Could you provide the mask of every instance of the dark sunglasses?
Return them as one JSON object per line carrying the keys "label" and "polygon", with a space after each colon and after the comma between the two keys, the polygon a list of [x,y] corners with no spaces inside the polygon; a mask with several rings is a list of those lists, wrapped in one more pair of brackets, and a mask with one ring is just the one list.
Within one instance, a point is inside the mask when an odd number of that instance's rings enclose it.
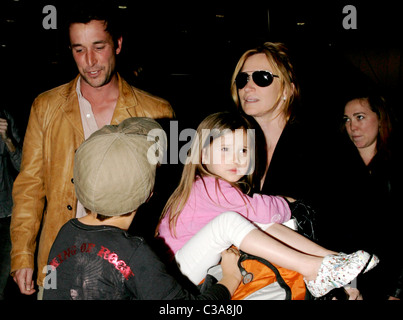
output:
{"label": "dark sunglasses", "polygon": [[[251,75],[254,83],[258,86],[261,87],[265,87],[269,86],[273,82],[273,78],[275,77],[279,78],[279,76],[273,74],[269,71],[254,71]],[[245,72],[239,72],[237,76],[236,77],[235,82],[238,89],[241,89],[245,87],[248,82],[250,78],[249,74]]]}

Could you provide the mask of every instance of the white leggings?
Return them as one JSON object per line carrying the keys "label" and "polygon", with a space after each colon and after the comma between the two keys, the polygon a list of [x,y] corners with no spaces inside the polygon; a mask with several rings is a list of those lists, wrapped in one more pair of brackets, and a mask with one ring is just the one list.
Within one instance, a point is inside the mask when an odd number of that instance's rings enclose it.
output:
{"label": "white leggings", "polygon": [[268,224],[252,223],[241,215],[235,212],[228,211],[221,214],[212,220],[206,225],[183,246],[175,255],[176,261],[182,273],[190,279],[194,284],[198,285],[205,277],[209,268],[217,264],[220,260],[221,256],[221,252],[233,245],[239,248],[246,235],[251,231],[258,228],[265,230],[273,223]]}

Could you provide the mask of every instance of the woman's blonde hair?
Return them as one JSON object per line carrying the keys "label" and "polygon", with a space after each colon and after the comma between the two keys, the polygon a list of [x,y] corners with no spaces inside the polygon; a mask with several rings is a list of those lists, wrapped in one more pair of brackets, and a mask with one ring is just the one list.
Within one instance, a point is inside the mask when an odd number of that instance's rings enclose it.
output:
{"label": "woman's blonde hair", "polygon": [[250,57],[257,54],[265,54],[269,63],[273,68],[272,72],[279,76],[279,80],[281,83],[281,89],[277,98],[276,105],[283,97],[283,92],[285,88],[290,94],[286,98],[283,111],[286,119],[290,119],[292,116],[292,111],[293,102],[299,101],[300,95],[300,90],[295,76],[293,64],[292,65],[288,55],[288,50],[284,44],[278,43],[267,42],[256,48],[246,51],[239,60],[234,71],[231,82],[231,91],[232,97],[237,107],[241,110],[241,106],[239,98],[238,91],[235,80],[238,74],[242,69],[246,60]]}
{"label": "woman's blonde hair", "polygon": [[183,169],[181,179],[178,186],[168,200],[161,215],[160,221],[169,213],[169,226],[172,234],[175,234],[175,229],[178,218],[185,206],[188,200],[194,183],[198,178],[202,179],[206,176],[212,176],[216,178],[216,192],[219,188],[218,179],[223,179],[213,174],[208,171],[202,161],[202,155],[203,149],[211,144],[213,140],[226,134],[229,130],[234,131],[238,129],[248,130],[252,129],[254,134],[252,135],[251,148],[254,169],[249,172],[237,182],[231,184],[239,190],[240,194],[248,194],[259,189],[263,170],[262,165],[267,160],[255,158],[256,147],[257,143],[261,149],[262,147],[264,136],[259,130],[259,127],[252,117],[243,115],[236,111],[234,112],[220,112],[209,115],[199,125],[189,151],[187,159]]}

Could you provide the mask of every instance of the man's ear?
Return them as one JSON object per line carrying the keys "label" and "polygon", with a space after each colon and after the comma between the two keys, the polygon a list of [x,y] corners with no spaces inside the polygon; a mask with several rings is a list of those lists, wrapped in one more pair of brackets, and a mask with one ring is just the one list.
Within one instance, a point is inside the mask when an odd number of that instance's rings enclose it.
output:
{"label": "man's ear", "polygon": [[117,48],[115,50],[117,56],[121,51],[122,47],[123,37],[121,36],[117,41]]}

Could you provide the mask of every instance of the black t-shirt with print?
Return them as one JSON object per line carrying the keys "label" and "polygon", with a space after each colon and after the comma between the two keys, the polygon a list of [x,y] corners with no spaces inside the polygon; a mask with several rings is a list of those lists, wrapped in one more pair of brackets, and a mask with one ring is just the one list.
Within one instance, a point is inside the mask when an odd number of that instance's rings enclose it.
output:
{"label": "black t-shirt with print", "polygon": [[44,300],[113,300],[134,299],[138,300],[191,299],[226,300],[230,298],[229,291],[223,285],[217,284],[203,294],[196,296],[183,289],[179,283],[167,272],[165,266],[142,238],[130,235],[125,231],[113,226],[91,226],[83,224],[76,219],[72,219],[62,227],[51,249],[48,262],[48,271],[44,284]]}

